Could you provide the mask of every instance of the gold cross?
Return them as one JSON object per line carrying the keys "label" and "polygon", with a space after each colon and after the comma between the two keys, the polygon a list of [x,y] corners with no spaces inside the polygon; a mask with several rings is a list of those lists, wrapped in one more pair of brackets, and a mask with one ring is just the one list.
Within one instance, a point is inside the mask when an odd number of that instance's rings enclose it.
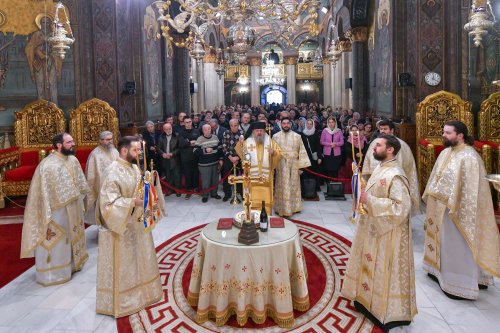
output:
{"label": "gold cross", "polygon": [[248,145],[247,146],[247,150],[252,151],[256,148],[256,146],[252,144]]}

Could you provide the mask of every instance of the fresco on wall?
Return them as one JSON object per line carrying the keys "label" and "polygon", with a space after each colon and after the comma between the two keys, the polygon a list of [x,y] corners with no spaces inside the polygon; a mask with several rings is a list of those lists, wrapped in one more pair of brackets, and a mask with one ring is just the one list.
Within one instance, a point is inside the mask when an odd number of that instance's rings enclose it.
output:
{"label": "fresco on wall", "polygon": [[144,60],[143,64],[144,68],[144,81],[145,85],[144,89],[145,95],[145,101],[146,113],[149,119],[158,119],[162,118],[162,93],[161,89],[162,85],[161,80],[161,43],[165,41],[159,35],[159,29],[154,10],[151,6],[146,6],[143,18],[143,48]]}
{"label": "fresco on wall", "polygon": [[375,9],[374,26],[370,30],[370,34],[368,43],[369,57],[371,71],[370,76],[370,91],[369,106],[378,114],[391,115],[393,107],[393,72],[392,65],[393,61],[392,48],[393,23],[392,10],[392,4],[391,0],[375,0]]}
{"label": "fresco on wall", "polygon": [[65,111],[74,107],[75,97],[73,47],[68,51],[64,60],[53,55],[50,45],[45,42],[51,32],[53,19],[52,13],[54,6],[51,0],[43,3],[26,0],[19,0],[14,3],[4,2],[0,11],[0,54],[0,127],[11,127],[15,119],[14,112],[21,109],[25,105],[37,99],[41,98],[52,101]]}

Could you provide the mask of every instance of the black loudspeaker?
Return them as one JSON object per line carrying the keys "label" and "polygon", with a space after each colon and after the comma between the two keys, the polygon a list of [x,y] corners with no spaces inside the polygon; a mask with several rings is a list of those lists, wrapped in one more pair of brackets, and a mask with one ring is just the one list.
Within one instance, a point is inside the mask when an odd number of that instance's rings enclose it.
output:
{"label": "black loudspeaker", "polygon": [[316,186],[316,179],[312,178],[307,178],[302,180],[302,196],[306,199],[313,199],[317,197]]}
{"label": "black loudspeaker", "polygon": [[123,92],[123,94],[128,95],[134,95],[136,92],[136,85],[135,81],[127,81],[125,84],[125,88]]}
{"label": "black loudspeaker", "polygon": [[325,194],[325,200],[340,200],[345,201],[346,199],[344,195],[344,186],[342,182],[335,182],[331,181],[327,183],[327,192],[323,193]]}
{"label": "black loudspeaker", "polygon": [[191,81],[190,86],[190,94],[193,94],[198,92],[198,84],[196,83],[192,83]]}
{"label": "black loudspeaker", "polygon": [[348,78],[346,79],[345,80],[345,89],[352,89],[352,78]]}
{"label": "black loudspeaker", "polygon": [[399,86],[404,87],[413,85],[411,83],[411,77],[410,73],[409,73],[403,72],[405,73],[400,73],[398,76],[398,82]]}

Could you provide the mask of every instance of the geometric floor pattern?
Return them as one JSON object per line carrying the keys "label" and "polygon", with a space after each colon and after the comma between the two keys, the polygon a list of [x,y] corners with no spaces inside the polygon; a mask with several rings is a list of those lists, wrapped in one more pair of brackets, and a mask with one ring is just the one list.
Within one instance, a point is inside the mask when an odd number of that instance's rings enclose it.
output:
{"label": "geometric floor pattern", "polygon": [[218,327],[211,321],[206,322],[202,325],[197,324],[193,319],[195,315],[195,311],[187,302],[183,288],[183,276],[186,284],[184,273],[193,259],[202,226],[194,228],[172,238],[157,248],[157,252],[161,278],[165,293],[165,299],[146,309],[127,318],[123,318],[118,321],[118,332],[125,332],[225,332],[295,332],[299,333],[365,332],[371,332],[373,328],[372,323],[355,310],[352,303],[340,295],[343,278],[345,272],[350,250],[350,241],[324,228],[298,221],[294,221],[298,227],[303,247],[312,252],[317,259],[315,265],[322,265],[324,270],[324,289],[319,299],[308,311],[297,316],[293,327],[286,329],[282,329],[276,326],[264,328],[235,328],[228,326]]}

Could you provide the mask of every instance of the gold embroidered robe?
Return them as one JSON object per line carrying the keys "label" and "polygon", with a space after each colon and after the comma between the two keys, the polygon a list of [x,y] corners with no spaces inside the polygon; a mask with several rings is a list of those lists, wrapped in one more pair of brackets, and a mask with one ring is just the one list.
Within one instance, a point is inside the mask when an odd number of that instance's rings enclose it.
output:
{"label": "gold embroidered robe", "polygon": [[302,207],[301,187],[300,180],[299,169],[306,168],[311,165],[308,155],[300,135],[292,131],[287,132],[281,131],[273,135],[273,140],[278,144],[282,151],[283,157],[279,163],[276,173],[275,207],[275,212],[282,216],[290,216],[294,213],[301,211]]}
{"label": "gold embroidered robe", "polygon": [[[401,149],[396,156],[399,165],[403,170],[409,182],[411,200],[412,204],[411,211],[411,216],[419,215],[421,213],[420,206],[420,201],[421,199],[419,187],[417,171],[415,160],[411,149],[406,142],[398,138],[401,145]],[[373,140],[368,149],[363,164],[362,173],[369,178],[375,169],[380,163],[373,156],[373,149],[374,149],[376,140]]]}
{"label": "gold embroidered robe", "polygon": [[21,246],[21,258],[35,257],[37,282],[45,286],[63,283],[71,279],[72,272],[81,270],[88,257],[85,241],[85,234],[83,218],[83,196],[90,191],[78,160],[73,156],[66,156],[57,152],[53,152],[38,164],[31,182],[25,210]]}
{"label": "gold embroidered robe", "polygon": [[[439,156],[433,168],[423,198],[427,205],[426,210],[424,254],[424,269],[440,278],[439,274],[441,269],[441,233],[443,221],[446,213],[465,240],[472,254],[475,263],[486,273],[493,276],[500,277],[500,238],[495,219],[489,183],[485,179],[486,172],[482,159],[473,147],[464,144],[444,149]],[[464,290],[463,296],[470,298],[477,298],[469,294],[469,290]],[[456,295],[461,286],[456,286],[458,290],[453,290]]]}
{"label": "gold embroidered robe", "polygon": [[395,159],[381,164],[375,169],[367,184],[368,201],[365,205],[368,215],[361,215],[351,250],[351,254],[342,290],[344,296],[360,303],[383,324],[395,321],[410,321],[417,314],[414,265],[411,230],[409,219],[411,206],[410,201],[408,181]]}
{"label": "gold embroidered robe", "polygon": [[[282,156],[280,146],[266,134],[264,144],[257,144],[252,135],[243,142],[238,141],[234,149],[242,161],[244,153],[248,153],[251,157],[250,177],[255,177],[264,176],[264,180],[262,183],[254,179],[251,183],[251,190],[250,197],[252,205],[250,209],[261,210],[262,201],[265,201],[266,205],[266,210],[270,215],[274,206],[273,187],[274,171],[277,167]],[[269,147],[272,147],[274,151],[273,155],[269,159]]]}
{"label": "gold embroidered robe", "polygon": [[[155,249],[151,232],[145,232],[143,223],[139,221],[143,208],[134,206],[134,199],[139,196],[138,192],[141,176],[139,167],[120,158],[110,165],[101,187],[98,202],[97,222],[100,224],[98,241],[99,245],[97,275],[97,297],[96,312],[117,317],[123,317],[137,312],[162,299],[163,294]],[[160,188],[158,193],[159,205],[162,209],[162,214],[165,215],[163,196]],[[156,176],[157,185],[160,181]]]}
{"label": "gold embroidered robe", "polygon": [[99,194],[100,186],[104,177],[104,172],[109,165],[118,158],[119,154],[116,148],[108,149],[99,145],[92,151],[87,160],[85,174],[91,191],[84,200],[85,208],[85,221],[90,224],[96,224],[95,215],[95,207],[97,198]]}

